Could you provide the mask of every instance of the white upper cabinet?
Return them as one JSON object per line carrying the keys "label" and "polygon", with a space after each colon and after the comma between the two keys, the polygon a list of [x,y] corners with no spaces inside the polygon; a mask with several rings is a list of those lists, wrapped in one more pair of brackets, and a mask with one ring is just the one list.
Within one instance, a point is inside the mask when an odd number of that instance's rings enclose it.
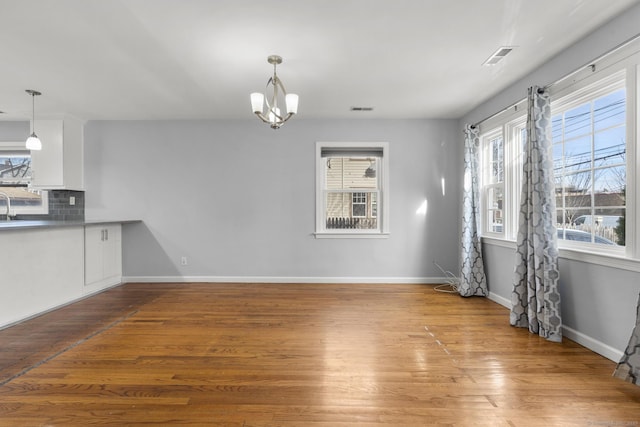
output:
{"label": "white upper cabinet", "polygon": [[83,124],[80,120],[73,118],[66,118],[62,120],[36,120],[36,132],[42,143],[42,151],[31,151],[33,178],[30,186],[43,189],[55,189],[84,190],[83,171]]}

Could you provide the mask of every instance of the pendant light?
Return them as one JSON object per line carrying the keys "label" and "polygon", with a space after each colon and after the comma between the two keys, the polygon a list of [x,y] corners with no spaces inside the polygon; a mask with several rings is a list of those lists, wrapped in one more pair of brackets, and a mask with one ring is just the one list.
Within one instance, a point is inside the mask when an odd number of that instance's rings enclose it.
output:
{"label": "pendant light", "polygon": [[32,96],[32,132],[26,141],[25,145],[28,150],[42,150],[42,144],[40,140],[37,136],[35,132],[35,96],[41,95],[41,92],[34,90],[29,89],[25,91]]}

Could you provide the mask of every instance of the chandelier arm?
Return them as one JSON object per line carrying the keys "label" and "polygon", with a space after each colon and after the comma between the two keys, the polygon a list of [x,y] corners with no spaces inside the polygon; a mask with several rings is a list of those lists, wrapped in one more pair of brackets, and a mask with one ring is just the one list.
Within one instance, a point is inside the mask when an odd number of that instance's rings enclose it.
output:
{"label": "chandelier arm", "polygon": [[[275,84],[273,77],[271,77],[268,81],[265,87],[265,94],[264,98],[266,107],[267,107],[267,111],[271,111],[278,107],[277,106],[277,87]],[[273,92],[271,99],[271,102],[269,102],[269,97],[268,99],[267,95],[269,91],[269,85],[272,85],[274,87]]]}
{"label": "chandelier arm", "polygon": [[261,112],[255,112],[254,114],[264,122],[264,123],[271,124],[272,122],[265,117]]}
{"label": "chandelier arm", "polygon": [[284,86],[284,85],[280,79],[276,77],[276,81],[282,92],[285,97],[287,94],[287,92]]}
{"label": "chandelier arm", "polygon": [[271,125],[272,128],[278,128],[287,121],[295,114],[292,113],[288,113],[284,116],[274,115],[277,119],[276,121],[272,121],[267,117],[265,117],[262,113],[258,112],[253,113],[259,118],[261,119],[261,121],[267,124]]}
{"label": "chandelier arm", "polygon": [[[272,114],[277,120],[273,122],[267,119],[265,121],[264,115],[261,114],[259,117],[267,123],[277,123],[279,127],[279,125],[287,121],[294,113],[288,113],[284,116],[277,113],[277,109],[278,89],[280,89],[286,98],[287,93],[281,80],[274,73],[274,77],[271,77],[268,81],[265,88],[265,102],[267,109],[267,114]],[[271,102],[269,102],[269,98],[266,96],[268,91],[269,85],[273,85],[273,92]]]}

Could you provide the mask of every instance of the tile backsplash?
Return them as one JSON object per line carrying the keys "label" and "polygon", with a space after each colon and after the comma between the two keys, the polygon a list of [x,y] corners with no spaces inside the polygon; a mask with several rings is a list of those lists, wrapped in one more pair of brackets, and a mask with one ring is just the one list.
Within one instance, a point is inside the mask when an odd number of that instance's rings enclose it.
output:
{"label": "tile backsplash", "polygon": [[[83,191],[61,190],[53,190],[49,192],[49,212],[47,220],[84,220],[85,202]],[[70,197],[75,197],[75,205],[70,205]]]}

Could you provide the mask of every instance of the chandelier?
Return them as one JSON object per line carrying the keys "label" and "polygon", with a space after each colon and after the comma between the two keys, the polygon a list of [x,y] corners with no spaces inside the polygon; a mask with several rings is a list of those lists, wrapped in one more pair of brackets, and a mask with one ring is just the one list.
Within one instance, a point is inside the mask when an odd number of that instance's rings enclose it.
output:
{"label": "chandelier", "polygon": [[[297,113],[298,105],[298,95],[291,93],[287,94],[283,84],[276,74],[276,66],[282,63],[282,58],[277,55],[272,55],[267,58],[268,63],[273,64],[274,68],[273,77],[270,77],[266,85],[265,94],[259,93],[251,93],[251,99],[252,111],[265,123],[269,124],[272,129],[277,129],[294,115]],[[278,100],[280,93],[284,96],[284,100],[287,114],[283,115],[278,105]],[[266,97],[269,90],[271,85],[271,98]]]}

